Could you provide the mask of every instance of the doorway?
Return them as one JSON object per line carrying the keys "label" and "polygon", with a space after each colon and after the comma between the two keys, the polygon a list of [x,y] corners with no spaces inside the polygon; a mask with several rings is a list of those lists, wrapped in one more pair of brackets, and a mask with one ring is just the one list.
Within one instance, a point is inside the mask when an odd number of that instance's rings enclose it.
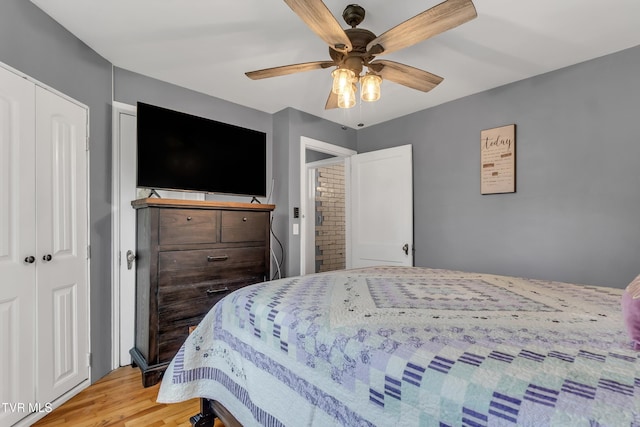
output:
{"label": "doorway", "polygon": [[349,158],[357,152],[353,150],[305,137],[301,137],[300,153],[301,177],[301,210],[300,273],[306,274],[334,269],[339,262],[345,269],[349,264],[349,193],[349,185],[345,177],[349,175]]}
{"label": "doorway", "polygon": [[315,269],[309,272],[323,272],[346,269],[346,193],[344,160],[340,158],[327,160],[307,165],[310,169],[310,178],[313,183],[312,196],[315,202],[310,206],[314,211],[314,219],[313,224]]}

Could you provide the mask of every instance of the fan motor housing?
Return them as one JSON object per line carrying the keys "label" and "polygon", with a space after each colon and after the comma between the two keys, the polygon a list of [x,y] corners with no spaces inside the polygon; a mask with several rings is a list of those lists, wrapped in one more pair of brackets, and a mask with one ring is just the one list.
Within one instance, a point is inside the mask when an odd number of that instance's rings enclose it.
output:
{"label": "fan motor housing", "polygon": [[371,54],[367,54],[366,47],[372,40],[376,38],[375,34],[368,30],[360,28],[352,28],[344,30],[350,40],[353,48],[350,52],[344,53],[339,52],[332,48],[328,48],[330,56],[339,66],[349,59],[350,64],[354,62],[351,58],[359,58],[361,62],[365,65],[374,58]]}

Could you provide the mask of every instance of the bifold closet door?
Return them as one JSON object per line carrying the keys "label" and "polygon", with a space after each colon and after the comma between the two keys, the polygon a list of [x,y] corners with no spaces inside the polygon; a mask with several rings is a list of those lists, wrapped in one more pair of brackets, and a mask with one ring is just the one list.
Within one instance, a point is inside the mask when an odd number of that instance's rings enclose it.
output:
{"label": "bifold closet door", "polygon": [[36,167],[37,217],[36,221],[37,237],[37,259],[38,267],[36,272],[37,316],[37,392],[36,397],[39,402],[49,402],[60,396],[87,378],[89,373],[88,348],[88,306],[87,192],[87,110],[49,91],[36,87]]}
{"label": "bifold closet door", "polygon": [[[35,221],[34,104],[35,86],[23,78],[0,67],[0,402],[26,404],[35,400],[34,376],[35,356],[35,279],[36,275],[35,250],[36,240],[34,227]],[[26,415],[18,411],[0,411],[0,426],[10,425]]]}

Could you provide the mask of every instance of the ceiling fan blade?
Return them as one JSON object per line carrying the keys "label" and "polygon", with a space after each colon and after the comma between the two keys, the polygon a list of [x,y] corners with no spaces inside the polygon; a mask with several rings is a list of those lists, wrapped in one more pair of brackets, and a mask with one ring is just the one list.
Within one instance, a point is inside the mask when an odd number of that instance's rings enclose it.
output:
{"label": "ceiling fan blade", "polygon": [[384,79],[424,92],[428,92],[442,82],[443,78],[420,69],[392,61],[384,60],[377,60],[369,64],[369,68],[373,70]]}
{"label": "ceiling fan blade", "polygon": [[338,108],[338,95],[336,94],[331,90],[328,97],[327,102],[326,100],[325,110],[333,109]]}
{"label": "ceiling fan blade", "polygon": [[397,51],[427,39],[448,30],[456,27],[477,17],[475,6],[471,0],[447,0],[407,20],[377,37],[367,45],[367,51],[375,55]]}
{"label": "ceiling fan blade", "polygon": [[309,62],[276,67],[253,71],[245,73],[249,78],[255,80],[291,74],[318,69],[323,69],[334,66],[336,64],[331,61],[316,61],[314,62]]}
{"label": "ceiling fan blade", "polygon": [[321,0],[284,0],[287,5],[305,22],[307,26],[332,48],[337,51],[342,52],[347,52],[352,50],[352,45],[350,40],[336,19],[326,6]]}

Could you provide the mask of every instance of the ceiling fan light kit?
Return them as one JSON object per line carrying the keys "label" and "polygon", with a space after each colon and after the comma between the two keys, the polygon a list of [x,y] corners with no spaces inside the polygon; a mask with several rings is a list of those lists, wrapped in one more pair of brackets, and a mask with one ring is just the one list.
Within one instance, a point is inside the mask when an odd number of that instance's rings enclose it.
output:
{"label": "ceiling fan light kit", "polygon": [[[365,18],[365,9],[356,4],[350,4],[344,9],[342,17],[351,28],[344,31],[322,0],[284,0],[287,5],[324,41],[328,44],[331,61],[320,61],[269,68],[245,73],[250,79],[259,79],[336,66],[332,73],[333,84],[324,109],[343,108],[350,108],[356,105],[356,83],[360,82],[361,100],[371,102],[380,99],[380,86],[383,79],[414,89],[427,92],[437,86],[444,79],[426,71],[389,60],[375,60],[375,57],[408,47],[474,19],[477,15],[472,0],[447,0],[413,17],[382,34],[377,36],[367,29],[356,28]],[[367,73],[360,75],[366,66]]]}

